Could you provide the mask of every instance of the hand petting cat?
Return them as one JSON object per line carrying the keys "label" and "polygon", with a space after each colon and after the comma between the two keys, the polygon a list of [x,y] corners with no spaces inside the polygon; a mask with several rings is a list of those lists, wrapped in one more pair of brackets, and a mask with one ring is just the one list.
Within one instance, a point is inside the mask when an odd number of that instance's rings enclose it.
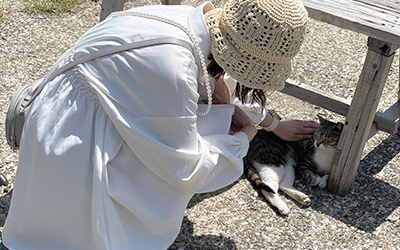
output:
{"label": "hand petting cat", "polygon": [[264,119],[260,124],[265,130],[270,131],[280,138],[285,141],[298,141],[312,138],[312,136],[316,130],[319,126],[319,124],[314,122],[296,120],[288,121],[281,121],[275,125],[277,125],[276,127],[272,124],[280,119],[279,115],[273,111],[269,111]]}
{"label": "hand petting cat", "polygon": [[288,141],[298,141],[312,138],[313,135],[316,130],[319,126],[319,124],[313,122],[305,121],[294,120],[292,121],[283,121],[279,123],[276,129],[272,131],[272,132],[283,140]]}

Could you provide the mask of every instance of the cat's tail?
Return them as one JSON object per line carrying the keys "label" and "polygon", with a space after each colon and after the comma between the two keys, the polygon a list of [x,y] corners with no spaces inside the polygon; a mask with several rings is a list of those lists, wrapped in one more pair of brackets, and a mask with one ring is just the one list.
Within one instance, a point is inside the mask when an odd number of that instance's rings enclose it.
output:
{"label": "cat's tail", "polygon": [[284,201],[280,198],[278,194],[277,195],[278,190],[275,191],[262,181],[260,176],[256,169],[250,161],[245,156],[244,163],[245,171],[244,171],[247,178],[250,182],[253,187],[259,194],[261,196],[265,197],[265,198],[273,207],[277,208],[280,214],[285,216],[289,214],[290,210]]}
{"label": "cat's tail", "polygon": [[257,171],[254,167],[252,163],[246,157],[243,159],[244,165],[244,172],[246,177],[249,181],[255,190],[261,192],[261,190],[264,190],[268,192],[275,193],[275,191],[273,190],[267,185],[262,181]]}

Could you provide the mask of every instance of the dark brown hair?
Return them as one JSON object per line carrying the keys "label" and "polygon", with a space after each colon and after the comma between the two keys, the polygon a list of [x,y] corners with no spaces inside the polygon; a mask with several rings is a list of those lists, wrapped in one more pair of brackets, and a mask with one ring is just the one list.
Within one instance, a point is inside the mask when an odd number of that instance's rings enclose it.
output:
{"label": "dark brown hair", "polygon": [[[243,103],[245,103],[248,93],[252,93],[250,95],[250,102],[252,103],[256,102],[257,103],[262,107],[264,107],[266,103],[266,99],[264,91],[260,89],[255,89],[247,87],[237,82],[237,84],[235,90],[235,96]],[[212,54],[210,53],[208,57],[210,61],[210,62],[207,67],[207,72],[217,80],[224,76],[225,72],[215,60]]]}

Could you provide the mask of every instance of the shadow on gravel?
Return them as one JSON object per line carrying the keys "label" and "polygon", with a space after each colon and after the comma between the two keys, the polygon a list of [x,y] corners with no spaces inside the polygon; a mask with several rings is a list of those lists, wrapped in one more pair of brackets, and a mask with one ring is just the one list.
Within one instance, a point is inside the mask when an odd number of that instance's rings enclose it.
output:
{"label": "shadow on gravel", "polygon": [[[192,250],[224,250],[228,249],[232,250],[236,250],[237,248],[233,240],[221,235],[219,236],[211,235],[193,236],[193,224],[188,218],[184,217],[180,233],[173,245],[172,244],[167,250],[191,249]],[[12,194],[12,191],[0,198],[0,218],[0,227],[4,226],[6,217],[8,213],[9,206]],[[222,193],[230,188],[235,184],[233,184],[223,189],[219,190],[215,192],[198,195],[196,197],[192,202],[192,206],[193,206],[202,200]],[[9,250],[5,246],[0,243],[0,250]],[[1,239],[1,232],[0,237]]]}
{"label": "shadow on gravel", "polygon": [[10,250],[2,244],[0,242],[0,250]]}
{"label": "shadow on gravel", "polygon": [[[374,175],[378,173],[396,157],[400,157],[400,135],[398,134],[389,137],[372,151],[361,161],[355,181],[352,187],[352,192],[344,197],[331,194],[324,190],[313,188],[304,191],[312,196],[312,203],[311,208],[321,212],[348,225],[369,233],[375,231],[381,224],[390,219],[388,218],[394,210],[400,207],[400,190],[384,181],[374,178]],[[396,174],[393,178],[399,179],[398,172],[399,166],[392,166]],[[308,189],[303,186],[298,189]]]}
{"label": "shadow on gravel", "polygon": [[[233,250],[237,249],[235,242],[228,237],[221,235],[217,236],[215,235],[211,235],[193,236],[193,223],[185,216],[182,223],[180,232],[178,236],[172,245],[167,250],[178,250],[182,249],[199,250],[227,250],[225,249]],[[221,189],[211,192],[206,193],[196,194],[191,198],[187,207],[189,209],[204,200],[212,197],[217,196],[225,192],[231,188],[238,183],[240,179],[233,183]]]}
{"label": "shadow on gravel", "polygon": [[[12,194],[12,190],[5,195],[0,197],[0,227],[4,227],[5,221],[8,214],[9,207]],[[4,245],[0,243],[0,250],[9,250]],[[0,241],[2,236],[0,231]]]}
{"label": "shadow on gravel", "polygon": [[204,200],[212,197],[217,196],[229,190],[230,189],[240,181],[243,177],[242,175],[239,179],[225,187],[217,190],[213,192],[204,193],[196,194],[192,197],[187,206],[188,209],[192,208],[194,206]]}
{"label": "shadow on gravel", "polygon": [[0,227],[4,227],[5,221],[8,214],[8,212],[12,195],[12,190],[5,195],[0,197]]}
{"label": "shadow on gravel", "polygon": [[189,249],[192,250],[227,250],[225,249],[233,250],[237,249],[236,245],[233,240],[227,237],[220,235],[221,236],[211,235],[193,236],[193,223],[185,216],[181,227],[181,231],[175,241],[168,249],[169,250]]}

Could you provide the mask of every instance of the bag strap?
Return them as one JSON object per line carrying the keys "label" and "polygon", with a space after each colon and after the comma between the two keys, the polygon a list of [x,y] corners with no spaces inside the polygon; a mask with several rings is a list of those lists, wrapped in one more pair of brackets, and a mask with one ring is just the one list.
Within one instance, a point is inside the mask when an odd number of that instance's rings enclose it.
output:
{"label": "bag strap", "polygon": [[188,49],[188,50],[193,51],[191,44],[183,40],[175,38],[156,38],[152,39],[146,40],[109,48],[104,50],[99,51],[95,53],[91,54],[70,62],[53,73],[46,76],[36,88],[32,92],[28,92],[21,104],[24,108],[30,105],[33,101],[40,93],[47,84],[48,82],[52,81],[55,77],[72,68],[82,63],[90,61],[103,56],[114,54],[119,52],[151,46],[165,44],[173,44],[181,46]]}

